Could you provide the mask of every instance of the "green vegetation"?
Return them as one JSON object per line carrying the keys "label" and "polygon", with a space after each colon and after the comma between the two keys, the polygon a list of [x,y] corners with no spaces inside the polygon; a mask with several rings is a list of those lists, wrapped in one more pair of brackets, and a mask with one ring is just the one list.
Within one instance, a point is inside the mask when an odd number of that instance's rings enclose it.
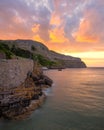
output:
{"label": "green vegetation", "polygon": [[25,58],[29,58],[32,59],[33,55],[30,51],[19,48],[16,48],[14,44],[11,49],[11,52],[17,56]]}
{"label": "green vegetation", "polygon": [[[30,50],[25,50],[21,48],[16,47],[14,43],[11,48],[9,47],[7,43],[5,45],[5,41],[0,41],[0,52],[4,52],[6,54],[6,58],[9,59],[10,59],[14,56],[19,56],[20,57],[27,58],[31,59],[36,60],[43,66],[49,67],[53,66],[57,66],[59,64],[57,62],[49,60],[49,59],[45,57],[40,54],[35,54],[29,51]],[[32,44],[31,49],[33,51],[37,50],[36,49]]]}
{"label": "green vegetation", "polygon": [[10,49],[8,45],[6,44],[4,43],[6,42],[0,41],[0,52],[4,52],[6,54],[6,58],[9,59],[11,59],[13,55],[13,54]]}
{"label": "green vegetation", "polygon": [[32,44],[31,49],[32,51],[36,51],[36,49]]}
{"label": "green vegetation", "polygon": [[35,55],[35,57],[37,57],[38,62],[43,66],[52,67],[50,66],[55,66],[57,63],[46,58],[39,54]]}

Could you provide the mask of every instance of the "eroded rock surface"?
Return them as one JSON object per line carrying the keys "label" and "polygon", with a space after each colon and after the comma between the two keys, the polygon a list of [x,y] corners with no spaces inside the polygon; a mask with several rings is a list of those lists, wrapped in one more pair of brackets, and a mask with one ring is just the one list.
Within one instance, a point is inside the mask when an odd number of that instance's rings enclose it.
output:
{"label": "eroded rock surface", "polygon": [[[32,60],[26,60],[19,61],[21,60],[15,60],[15,63],[12,59],[10,62],[13,62],[13,67],[12,64],[10,64],[8,60],[6,61],[5,59],[6,68],[4,71],[8,70],[8,69],[12,68],[12,69],[11,73],[8,74],[7,75],[5,81],[5,77],[6,71],[4,75],[3,74],[3,69],[1,72],[4,79],[1,78],[3,81],[0,81],[0,116],[1,118],[12,119],[19,119],[27,117],[30,113],[41,105],[46,97],[42,90],[44,85],[45,86],[48,87],[52,85],[52,80],[43,74],[41,67],[39,66],[37,62],[33,62]],[[17,70],[20,68],[24,66],[22,65],[24,64],[25,70],[24,68],[20,71]],[[17,84],[17,81],[14,85],[14,81],[11,80],[17,80],[15,79],[19,80]],[[14,78],[10,78],[10,76],[8,76],[12,74],[13,74]],[[14,68],[16,67],[17,69],[16,71]],[[8,84],[6,83],[5,82],[8,82]],[[9,77],[9,80],[6,80],[8,79]],[[24,73],[23,70],[25,71]],[[8,71],[6,72],[8,73]],[[26,72],[26,76],[25,74]],[[10,65],[7,65],[8,64]],[[29,65],[31,66],[28,66]],[[18,77],[19,76],[21,77]],[[4,85],[3,83],[4,82]]]}

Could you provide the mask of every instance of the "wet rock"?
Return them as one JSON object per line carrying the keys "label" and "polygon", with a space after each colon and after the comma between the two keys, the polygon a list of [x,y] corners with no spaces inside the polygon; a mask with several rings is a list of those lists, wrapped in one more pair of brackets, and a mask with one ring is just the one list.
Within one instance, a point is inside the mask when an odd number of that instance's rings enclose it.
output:
{"label": "wet rock", "polygon": [[52,86],[53,81],[47,76],[46,75],[42,75],[42,78],[44,82],[44,84],[51,86]]}

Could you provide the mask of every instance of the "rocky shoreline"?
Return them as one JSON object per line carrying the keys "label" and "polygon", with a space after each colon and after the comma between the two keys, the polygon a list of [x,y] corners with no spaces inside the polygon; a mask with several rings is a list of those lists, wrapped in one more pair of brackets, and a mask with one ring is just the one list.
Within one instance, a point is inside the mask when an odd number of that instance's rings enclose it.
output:
{"label": "rocky shoreline", "polygon": [[33,70],[32,72],[28,71],[27,75],[24,82],[18,86],[14,87],[10,87],[6,86],[4,87],[0,86],[0,118],[17,120],[18,119],[23,119],[29,116],[32,112],[33,111],[43,104],[44,100],[46,99],[46,95],[42,91],[44,87],[51,87],[52,83],[53,83],[51,79],[43,74],[43,72],[41,68],[38,64],[37,62],[34,62]]}

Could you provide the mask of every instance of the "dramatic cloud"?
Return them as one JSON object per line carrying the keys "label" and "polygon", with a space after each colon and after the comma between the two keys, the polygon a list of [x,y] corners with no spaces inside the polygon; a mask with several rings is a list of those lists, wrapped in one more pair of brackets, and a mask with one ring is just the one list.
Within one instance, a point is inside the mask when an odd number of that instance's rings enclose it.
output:
{"label": "dramatic cloud", "polygon": [[0,39],[31,39],[40,41],[47,45],[49,48],[62,53],[66,53],[69,54],[69,53],[93,51],[104,51],[104,19],[104,0],[0,0]]}
{"label": "dramatic cloud", "polygon": [[93,1],[88,4],[84,10],[83,19],[81,20],[79,28],[75,35],[77,41],[82,42],[92,42],[90,43],[95,42],[93,43],[98,42],[100,42],[104,40],[104,30],[102,30],[102,27],[104,27],[104,21],[103,23],[104,18],[104,14],[103,16],[104,10],[104,2],[103,2],[100,0],[99,1],[99,2],[93,0]]}

